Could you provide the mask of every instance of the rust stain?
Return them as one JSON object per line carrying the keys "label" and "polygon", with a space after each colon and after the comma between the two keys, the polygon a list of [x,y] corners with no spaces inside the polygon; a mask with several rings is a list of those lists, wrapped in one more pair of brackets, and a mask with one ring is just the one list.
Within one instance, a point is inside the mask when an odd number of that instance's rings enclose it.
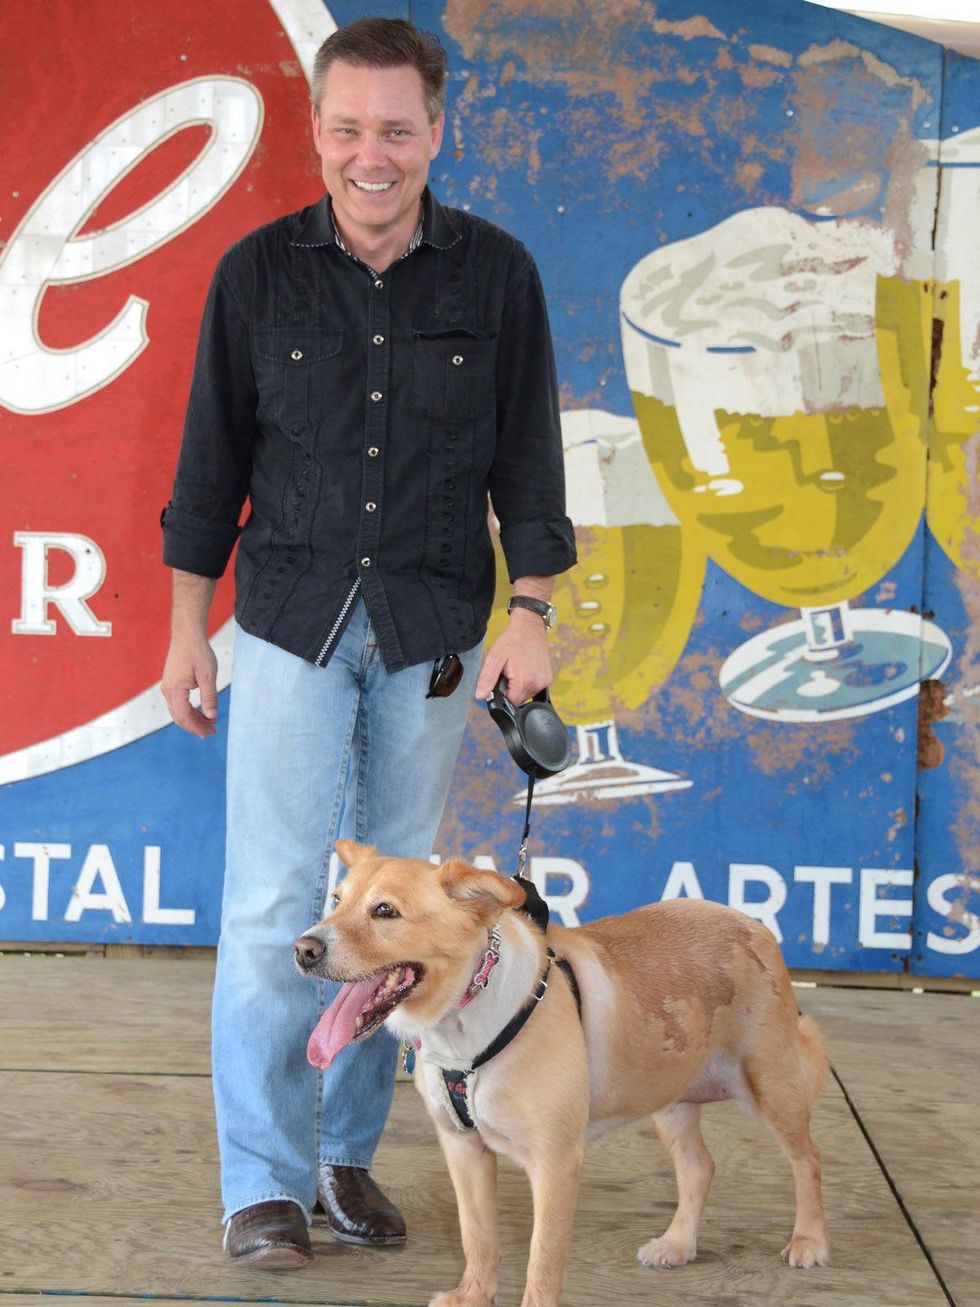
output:
{"label": "rust stain", "polygon": [[776,70],[757,66],[757,65],[748,64],[740,67],[738,71],[743,84],[747,87],[753,89],[766,87],[777,84],[783,80],[783,74]]}
{"label": "rust stain", "polygon": [[762,163],[740,163],[736,170],[736,181],[741,187],[743,191],[753,191],[763,177],[764,171]]}
{"label": "rust stain", "polygon": [[933,724],[949,715],[949,709],[945,704],[946,688],[943,682],[938,680],[926,680],[921,683],[918,700],[917,737],[917,769],[922,770],[933,769],[943,763],[944,749],[933,728]]}
{"label": "rust stain", "polygon": [[902,806],[888,813],[892,821],[890,826],[886,834],[886,841],[890,843],[894,842],[901,830],[905,828],[907,824],[907,817],[905,809]]}
{"label": "rust stain", "polygon": [[685,40],[689,40],[697,38],[708,38],[722,40],[726,39],[725,35],[704,16],[692,16],[691,18],[681,21],[653,20],[651,25],[658,34],[678,36]]}
{"label": "rust stain", "polygon": [[752,58],[762,62],[772,63],[784,68],[792,67],[793,59],[789,52],[767,45],[754,43],[749,45],[748,50]]}
{"label": "rust stain", "polygon": [[793,777],[787,786],[787,794],[829,781],[840,772],[841,763],[852,764],[859,762],[861,752],[855,733],[854,723],[846,721],[822,723],[818,734],[807,728],[789,729],[784,726],[755,728],[746,741],[753,767],[764,775]]}

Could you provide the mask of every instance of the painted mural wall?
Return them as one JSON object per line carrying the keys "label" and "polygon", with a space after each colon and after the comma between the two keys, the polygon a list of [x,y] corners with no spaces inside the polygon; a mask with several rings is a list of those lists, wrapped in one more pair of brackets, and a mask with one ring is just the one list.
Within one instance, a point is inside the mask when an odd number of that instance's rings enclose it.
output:
{"label": "painted mural wall", "polygon": [[[168,499],[200,310],[215,259],[237,235],[317,197],[319,181],[307,135],[305,70],[331,26],[368,12],[399,14],[442,34],[452,66],[446,141],[431,178],[439,197],[503,224],[532,249],[549,296],[561,386],[568,492],[581,563],[558,583],[555,702],[576,738],[576,762],[537,790],[530,869],[558,918],[570,923],[683,893],[729,902],[767,922],[793,966],[980,976],[980,489],[980,252],[980,65],[911,36],[794,0],[605,0],[586,6],[546,0],[418,0],[410,5],[284,0],[171,0],[155,9],[94,0],[84,12],[53,2],[46,59],[33,55],[25,0],[3,10],[11,74],[0,89],[10,121],[44,121],[44,143],[18,132],[5,155],[0,260],[0,596],[0,939],[215,943],[222,872],[223,734],[204,744],[169,726],[157,686],[168,636],[169,576],[159,563],[159,510]],[[437,851],[513,869],[525,791],[485,711],[477,704]],[[223,582],[213,612],[224,712],[231,669],[231,586]],[[66,90],[80,112],[60,113]]]}

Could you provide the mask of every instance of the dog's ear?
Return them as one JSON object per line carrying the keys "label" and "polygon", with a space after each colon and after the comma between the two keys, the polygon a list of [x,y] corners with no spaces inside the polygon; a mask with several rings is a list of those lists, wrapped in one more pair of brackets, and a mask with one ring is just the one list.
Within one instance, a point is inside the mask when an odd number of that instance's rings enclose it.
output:
{"label": "dog's ear", "polygon": [[449,897],[459,901],[471,903],[476,907],[498,911],[509,908],[518,908],[524,902],[525,892],[517,880],[493,871],[478,869],[460,859],[449,859],[440,868],[442,886]]}
{"label": "dog's ear", "polygon": [[368,858],[377,857],[377,850],[374,846],[360,845],[353,840],[345,839],[336,840],[335,849],[342,864],[350,869],[358,861]]}

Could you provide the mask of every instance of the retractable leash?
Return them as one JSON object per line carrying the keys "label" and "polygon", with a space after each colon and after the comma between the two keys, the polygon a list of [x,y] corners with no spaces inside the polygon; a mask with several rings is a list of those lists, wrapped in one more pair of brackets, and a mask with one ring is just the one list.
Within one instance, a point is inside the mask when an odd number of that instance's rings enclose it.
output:
{"label": "retractable leash", "polygon": [[516,764],[528,777],[525,817],[514,878],[521,881],[526,895],[524,911],[543,932],[548,926],[549,910],[526,871],[532,805],[535,780],[557,774],[567,767],[571,758],[571,745],[566,727],[553,707],[548,690],[544,689],[526,703],[516,706],[507,698],[508,681],[501,675],[487,704],[490,715],[502,732],[507,748]]}
{"label": "retractable leash", "polygon": [[[547,904],[526,872],[531,813],[535,780],[557,774],[568,766],[571,758],[571,746],[567,730],[551,703],[547,689],[541,691],[530,701],[516,707],[507,697],[508,680],[501,675],[487,704],[491,716],[503,733],[508,750],[518,766],[528,777],[525,817],[514,879],[519,880],[525,893],[525,901],[521,909],[544,934],[548,926],[549,912]],[[531,1003],[519,1013],[474,1064],[469,1073],[461,1071],[442,1071],[449,1094],[460,1122],[467,1128],[474,1126],[466,1107],[466,1077],[480,1064],[491,1057],[511,1040],[547,989],[546,978],[542,976]],[[567,963],[555,957],[548,949],[548,967],[553,959],[565,970],[578,1003],[578,987]],[[403,1056],[403,1068],[411,1075],[415,1064],[415,1049],[407,1043]]]}

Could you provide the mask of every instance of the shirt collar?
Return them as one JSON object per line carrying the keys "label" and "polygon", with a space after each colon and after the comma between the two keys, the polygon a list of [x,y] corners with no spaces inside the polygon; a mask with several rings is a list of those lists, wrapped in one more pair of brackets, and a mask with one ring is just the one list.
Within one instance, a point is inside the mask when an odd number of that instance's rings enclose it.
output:
{"label": "shirt collar", "polygon": [[[462,235],[452,220],[451,211],[444,208],[427,187],[423,193],[423,212],[421,226],[421,242],[440,250],[449,248],[457,243]],[[307,210],[301,220],[299,229],[291,241],[292,245],[308,247],[337,244],[337,230],[332,217],[330,196],[326,193],[320,201]],[[409,248],[414,248],[415,236]]]}

